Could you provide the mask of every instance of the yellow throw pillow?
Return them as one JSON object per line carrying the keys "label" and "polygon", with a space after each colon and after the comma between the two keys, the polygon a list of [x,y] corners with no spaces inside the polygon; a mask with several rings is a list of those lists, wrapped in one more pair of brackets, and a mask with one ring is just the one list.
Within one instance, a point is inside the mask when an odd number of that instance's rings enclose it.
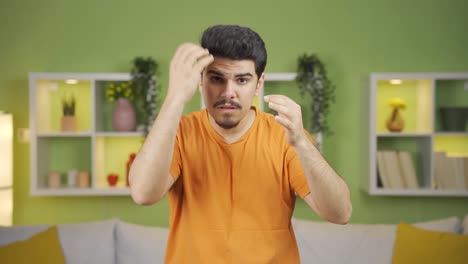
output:
{"label": "yellow throw pillow", "polygon": [[0,246],[0,263],[16,263],[14,264],[33,263],[62,264],[66,262],[59,242],[57,229],[56,226],[52,226],[52,227],[31,237],[27,240],[15,242],[4,246]]}
{"label": "yellow throw pillow", "polygon": [[393,264],[417,263],[434,264],[438,263],[443,264],[449,263],[452,264],[468,264],[468,236],[464,235],[445,232],[430,231],[418,228],[404,222],[401,222],[398,226],[396,240],[394,247],[393,258]]}

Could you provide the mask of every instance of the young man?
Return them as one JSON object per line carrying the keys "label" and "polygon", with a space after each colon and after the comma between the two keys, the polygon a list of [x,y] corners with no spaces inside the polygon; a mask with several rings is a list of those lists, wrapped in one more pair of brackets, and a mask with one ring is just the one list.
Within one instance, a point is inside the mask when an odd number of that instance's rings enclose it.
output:
{"label": "young man", "polygon": [[[286,96],[280,95],[269,95],[264,98],[270,108],[278,112],[277,116],[261,112],[251,106],[254,97],[263,87],[267,57],[264,43],[257,33],[248,28],[236,26],[213,26],[204,31],[201,41],[201,47],[194,44],[183,44],[177,50],[171,62],[168,92],[155,123],[137,156],[130,171],[131,194],[136,204],[147,205],[157,203],[168,191],[170,207],[170,233],[167,246],[166,263],[299,263],[299,255],[291,220],[297,193],[319,216],[334,223],[345,224],[349,220],[352,209],[349,190],[346,184],[326,162],[304,131],[300,106]],[[198,84],[207,108],[182,117],[183,109],[196,92]]]}

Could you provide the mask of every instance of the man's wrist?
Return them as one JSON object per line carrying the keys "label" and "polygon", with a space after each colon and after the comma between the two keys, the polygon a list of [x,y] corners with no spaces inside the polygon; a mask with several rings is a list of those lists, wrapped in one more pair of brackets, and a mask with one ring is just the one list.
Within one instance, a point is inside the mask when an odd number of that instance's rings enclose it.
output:
{"label": "man's wrist", "polygon": [[302,148],[307,147],[308,143],[310,143],[310,141],[306,135],[304,134],[300,134],[295,141],[294,145],[292,146],[295,148]]}
{"label": "man's wrist", "polygon": [[172,109],[175,108],[181,108],[183,111],[183,107],[184,109],[186,103],[184,102],[183,98],[182,98],[179,96],[171,94],[168,94],[165,99],[163,104]]}

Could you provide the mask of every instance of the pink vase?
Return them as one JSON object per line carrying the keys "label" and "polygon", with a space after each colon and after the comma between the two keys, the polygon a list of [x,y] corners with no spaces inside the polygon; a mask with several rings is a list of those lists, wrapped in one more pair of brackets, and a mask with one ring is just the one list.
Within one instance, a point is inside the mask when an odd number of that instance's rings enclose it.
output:
{"label": "pink vase", "polygon": [[112,125],[114,130],[122,132],[127,131],[135,131],[136,127],[136,113],[131,103],[128,99],[124,98],[119,98],[116,102],[114,109],[112,113]]}

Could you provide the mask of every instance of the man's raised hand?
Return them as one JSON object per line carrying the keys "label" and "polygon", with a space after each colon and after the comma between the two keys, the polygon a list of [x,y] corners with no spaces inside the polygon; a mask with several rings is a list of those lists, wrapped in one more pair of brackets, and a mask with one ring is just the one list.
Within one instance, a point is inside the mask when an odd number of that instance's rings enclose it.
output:
{"label": "man's raised hand", "polygon": [[171,61],[170,66],[168,97],[174,100],[181,100],[180,102],[184,104],[188,103],[194,95],[197,89],[197,87],[200,81],[202,71],[214,60],[213,56],[205,49],[197,45],[190,43],[184,43],[178,47]]}
{"label": "man's raised hand", "polygon": [[301,107],[291,99],[289,97],[282,95],[268,95],[264,97],[265,102],[267,102],[270,108],[278,113],[274,118],[283,126],[285,130],[288,143],[293,146],[300,143],[301,140],[307,139],[303,127],[303,123],[302,118]]}

